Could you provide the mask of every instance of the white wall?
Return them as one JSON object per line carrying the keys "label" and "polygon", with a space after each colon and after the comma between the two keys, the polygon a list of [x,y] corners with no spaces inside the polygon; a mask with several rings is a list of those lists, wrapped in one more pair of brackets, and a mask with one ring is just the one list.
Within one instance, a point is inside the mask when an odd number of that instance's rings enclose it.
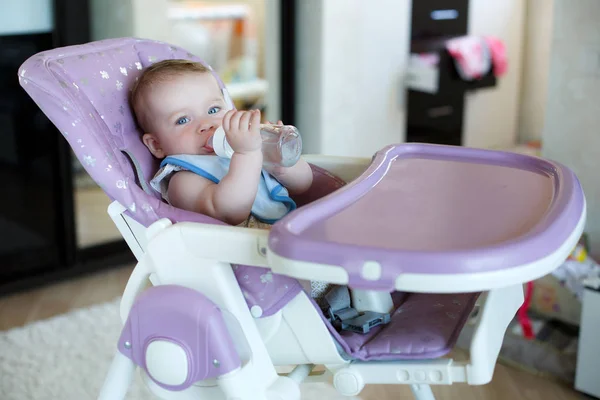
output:
{"label": "white wall", "polygon": [[580,180],[586,195],[588,211],[586,231],[590,234],[590,246],[593,254],[600,254],[600,181],[599,177],[600,165],[600,136],[599,132],[600,122],[600,23],[600,0],[554,0],[554,20],[547,99],[547,107],[543,135],[542,156],[561,162],[573,170]]}
{"label": "white wall", "polygon": [[90,0],[91,18],[91,32],[92,40],[131,36],[168,41],[170,31],[167,16],[168,4],[167,0]]}
{"label": "white wall", "polygon": [[469,34],[476,35],[490,35],[495,36],[503,40],[506,46],[509,64],[507,74],[499,79],[497,87],[478,91],[468,94],[465,99],[464,130],[463,134],[465,145],[471,147],[496,148],[509,148],[517,141],[520,91],[523,50],[523,38],[525,11],[525,4],[523,0],[471,0],[469,14]]}
{"label": "white wall", "polygon": [[405,120],[404,91],[401,83],[408,58],[409,47],[411,0],[380,0],[367,2],[363,0],[303,0],[298,3],[298,33],[296,123],[303,137],[305,152],[335,155],[360,156],[370,156],[385,145],[404,141]]}
{"label": "white wall", "polygon": [[525,42],[522,77],[522,86],[519,122],[519,138],[523,141],[541,139],[545,117],[550,58],[554,0],[526,0],[527,9],[525,24]]}

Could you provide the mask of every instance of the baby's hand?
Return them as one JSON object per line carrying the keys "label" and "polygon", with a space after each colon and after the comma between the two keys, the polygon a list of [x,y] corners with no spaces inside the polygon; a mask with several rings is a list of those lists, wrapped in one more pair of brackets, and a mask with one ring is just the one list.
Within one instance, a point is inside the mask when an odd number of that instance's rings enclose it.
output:
{"label": "baby's hand", "polygon": [[245,111],[231,110],[226,113],[223,119],[223,128],[225,132],[227,140],[234,152],[244,154],[261,151],[262,145],[262,139],[260,133],[260,110]]}

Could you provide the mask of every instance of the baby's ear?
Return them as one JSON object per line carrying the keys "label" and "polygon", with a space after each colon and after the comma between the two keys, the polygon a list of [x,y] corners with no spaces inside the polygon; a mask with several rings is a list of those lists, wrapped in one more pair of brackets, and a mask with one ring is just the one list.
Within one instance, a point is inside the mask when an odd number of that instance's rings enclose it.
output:
{"label": "baby's ear", "polygon": [[161,159],[165,157],[164,151],[163,151],[159,142],[153,134],[149,133],[145,133],[142,137],[143,142],[153,155],[157,158]]}

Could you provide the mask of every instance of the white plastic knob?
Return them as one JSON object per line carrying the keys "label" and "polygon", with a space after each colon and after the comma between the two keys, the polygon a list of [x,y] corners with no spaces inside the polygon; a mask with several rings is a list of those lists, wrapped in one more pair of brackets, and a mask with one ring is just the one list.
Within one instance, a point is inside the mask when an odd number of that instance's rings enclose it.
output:
{"label": "white plastic knob", "polygon": [[187,353],[183,348],[173,342],[162,340],[155,340],[148,345],[146,349],[146,365],[148,374],[156,381],[166,385],[176,386],[182,384],[187,380],[189,368]]}
{"label": "white plastic knob", "polygon": [[334,386],[339,393],[345,396],[357,396],[363,389],[365,385],[364,381],[361,375],[357,374],[353,371],[345,369],[336,373],[333,380]]}

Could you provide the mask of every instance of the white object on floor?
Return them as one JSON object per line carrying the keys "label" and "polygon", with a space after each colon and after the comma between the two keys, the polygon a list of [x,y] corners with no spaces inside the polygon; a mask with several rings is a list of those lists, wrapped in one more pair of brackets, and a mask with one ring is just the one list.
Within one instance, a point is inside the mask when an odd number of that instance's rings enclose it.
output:
{"label": "white object on floor", "polygon": [[552,275],[562,282],[575,295],[579,301],[582,301],[585,288],[583,283],[587,279],[600,276],[600,267],[591,257],[587,257],[587,259],[583,261],[566,260],[561,266],[552,272]]}
{"label": "white object on floor", "polygon": [[[0,332],[0,400],[31,400],[50,399],[73,400],[89,400],[96,399],[116,349],[116,345],[121,329],[119,310],[120,297],[110,302],[72,311],[49,319],[35,322],[22,327]],[[301,384],[302,400],[322,399],[337,400],[360,400],[360,397],[344,397],[338,394],[331,385],[319,383]],[[149,400],[157,398],[144,386],[141,376],[136,372],[132,386],[128,389],[127,400]]]}
{"label": "white object on floor", "polygon": [[578,345],[578,354],[575,381],[575,389],[586,394],[596,397],[600,397],[600,382],[598,379],[598,371],[600,367],[600,361],[598,357],[600,349],[600,342],[598,339],[598,332],[600,329],[600,316],[598,312],[600,305],[600,278],[596,277],[586,280],[584,283],[585,287],[583,295],[581,321]]}

